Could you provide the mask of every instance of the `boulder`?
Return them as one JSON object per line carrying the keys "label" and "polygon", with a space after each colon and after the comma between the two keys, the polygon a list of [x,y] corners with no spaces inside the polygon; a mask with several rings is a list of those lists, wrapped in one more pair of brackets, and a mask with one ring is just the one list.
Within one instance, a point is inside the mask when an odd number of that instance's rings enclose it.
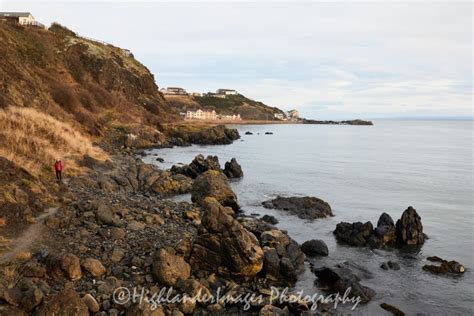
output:
{"label": "boulder", "polygon": [[243,173],[242,169],[240,165],[236,160],[237,159],[233,158],[231,160],[225,163],[225,167],[223,171],[226,176],[231,179],[234,179],[243,177]]}
{"label": "boulder", "polygon": [[283,210],[295,215],[303,219],[313,219],[322,218],[330,216],[333,216],[331,208],[328,203],[318,198],[314,197],[283,197],[279,196],[272,200],[266,201],[261,204],[267,208]]}
{"label": "boulder", "polygon": [[209,170],[219,170],[221,169],[219,161],[217,156],[213,156],[209,155],[206,159],[202,154],[198,154],[189,165],[178,166],[174,165],[170,171],[174,174],[180,174],[184,175],[193,179],[197,178],[199,175]]}
{"label": "boulder", "polygon": [[164,285],[169,286],[174,286],[178,280],[185,280],[189,278],[191,272],[191,268],[189,264],[185,261],[183,257],[175,255],[175,254],[163,248],[153,253],[153,261],[152,272],[157,281]]}
{"label": "boulder", "polygon": [[386,303],[382,303],[381,302],[380,307],[389,312],[394,316],[405,316],[405,313],[396,307],[392,305]]}
{"label": "boulder", "polygon": [[112,210],[108,205],[101,203],[97,206],[96,215],[97,221],[100,223],[110,225],[118,225],[119,221]]}
{"label": "boulder", "polygon": [[465,272],[465,270],[464,266],[460,263],[456,261],[452,260],[453,261],[448,261],[436,256],[431,256],[433,257],[428,257],[427,260],[433,262],[438,262],[441,264],[439,265],[425,265],[423,266],[423,270],[430,272],[434,274],[442,274],[453,273],[460,274]]}
{"label": "boulder", "polygon": [[260,242],[265,251],[265,256],[264,265],[262,273],[272,282],[278,283],[283,281],[285,283],[289,282],[291,283],[296,281],[298,276],[304,269],[304,264],[305,256],[297,242],[292,239],[285,233],[279,229],[273,228],[273,229],[263,232],[260,237]]}
{"label": "boulder", "polygon": [[46,259],[46,266],[50,275],[54,278],[59,279],[67,278],[72,281],[76,281],[81,279],[82,275],[80,263],[80,259],[76,256],[70,253],[62,253],[58,254],[49,254]]}
{"label": "boulder", "polygon": [[224,206],[231,207],[235,211],[239,211],[240,208],[237,202],[237,197],[231,188],[226,177],[222,172],[215,170],[209,170],[202,174],[197,178],[194,181],[191,191],[192,197],[192,201],[202,206],[203,202],[206,197],[213,197]]}
{"label": "boulder", "polygon": [[385,270],[400,270],[400,265],[396,262],[392,261],[389,261],[382,263],[380,267]]}
{"label": "boulder", "polygon": [[423,226],[421,222],[421,218],[413,207],[409,206],[403,213],[401,219],[398,220],[396,224],[396,240],[398,244],[407,245],[421,245],[424,243],[426,236],[423,232]]}
{"label": "boulder", "polygon": [[263,220],[263,221],[268,223],[272,225],[275,225],[279,223],[278,219],[277,219],[273,216],[269,215],[265,215],[263,216],[262,216],[261,220]]}
{"label": "boulder", "polygon": [[353,246],[359,247],[366,246],[368,241],[371,236],[373,231],[373,227],[371,222],[361,223],[363,222],[349,223],[345,222],[341,222],[336,225],[336,229],[333,232],[338,240]]}
{"label": "boulder", "polygon": [[325,242],[321,240],[317,240],[313,239],[303,243],[301,246],[301,249],[303,253],[308,256],[315,256],[319,255],[324,256],[328,256],[328,248]]}
{"label": "boulder", "polygon": [[207,231],[197,237],[194,243],[190,261],[193,268],[210,271],[214,271],[216,267],[222,267],[222,273],[229,273],[234,275],[253,276],[262,270],[263,263],[263,252],[255,235],[247,230],[234,218],[232,209],[223,206],[214,198],[207,197],[203,202],[203,211],[202,224]]}
{"label": "boulder", "polygon": [[82,265],[86,271],[87,271],[94,277],[99,277],[106,273],[106,269],[99,260],[90,257],[85,259],[82,263]]}
{"label": "boulder", "polygon": [[85,303],[76,292],[73,288],[65,288],[60,292],[49,299],[47,303],[42,306],[39,310],[37,314],[38,316],[59,315],[67,315],[84,316],[89,315],[88,307]]}
{"label": "boulder", "polygon": [[96,299],[90,294],[85,294],[82,299],[87,306],[90,312],[93,313],[97,313],[100,309],[100,307]]}
{"label": "boulder", "polygon": [[350,288],[350,291],[348,297],[350,298],[354,297],[355,298],[359,296],[361,300],[361,302],[366,303],[370,301],[373,297],[375,295],[375,291],[368,287],[364,286],[359,283],[360,279],[356,275],[352,273],[347,269],[343,269],[339,267],[328,268],[328,267],[317,268],[313,271],[318,278],[318,280],[328,286],[331,291],[335,291],[342,295]]}
{"label": "boulder", "polygon": [[372,235],[369,239],[368,244],[373,248],[382,248],[387,246],[389,247],[394,245],[396,241],[395,226],[393,221],[391,217],[386,213],[382,213],[378,221],[377,226],[374,230]]}

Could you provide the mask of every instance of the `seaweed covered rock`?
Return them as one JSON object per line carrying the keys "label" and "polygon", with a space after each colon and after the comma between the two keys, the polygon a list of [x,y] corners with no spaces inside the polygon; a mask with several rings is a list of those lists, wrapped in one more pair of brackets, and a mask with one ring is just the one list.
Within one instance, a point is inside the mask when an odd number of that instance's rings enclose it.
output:
{"label": "seaweed covered rock", "polygon": [[441,263],[439,264],[441,265],[425,265],[423,266],[423,270],[430,272],[434,274],[440,274],[455,273],[460,274],[465,272],[465,270],[464,266],[460,263],[454,260],[448,261],[436,256],[432,256],[427,258],[428,261]]}
{"label": "seaweed covered rock", "polygon": [[350,245],[358,247],[366,246],[368,241],[371,236],[373,232],[373,227],[371,222],[362,223],[362,222],[349,223],[347,222],[341,222],[336,225],[336,228],[333,233],[334,233],[338,240]]}
{"label": "seaweed covered rock", "polygon": [[217,156],[212,156],[210,155],[205,158],[202,154],[198,154],[189,165],[183,165],[181,166],[173,165],[171,169],[170,168],[171,173],[176,174],[180,174],[184,175],[193,179],[197,178],[199,175],[209,170],[219,170],[221,169],[219,161]]}
{"label": "seaweed covered rock", "polygon": [[241,166],[234,157],[231,160],[225,163],[225,167],[223,171],[226,176],[231,179],[243,178],[243,172]]}

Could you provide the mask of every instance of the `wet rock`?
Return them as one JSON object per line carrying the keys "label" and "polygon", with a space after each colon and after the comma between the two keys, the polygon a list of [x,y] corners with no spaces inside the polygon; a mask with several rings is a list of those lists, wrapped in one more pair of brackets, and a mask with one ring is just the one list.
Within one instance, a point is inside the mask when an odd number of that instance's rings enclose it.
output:
{"label": "wet rock", "polygon": [[158,157],[155,159],[157,162],[164,163],[165,160],[163,158],[159,157]]}
{"label": "wet rock", "polygon": [[[272,282],[278,283],[283,281],[292,283],[296,281],[297,277],[304,269],[304,264],[305,256],[297,242],[290,238],[287,234],[280,230],[274,228],[271,230],[263,232],[260,237],[260,242],[265,251],[266,254],[264,263],[263,274]],[[274,253],[276,252],[279,261],[277,261]]]}
{"label": "wet rock", "polygon": [[195,268],[203,270],[212,271],[217,267],[221,267],[228,273],[245,276],[253,276],[261,270],[263,265],[263,252],[256,237],[248,231],[234,218],[232,209],[223,206],[214,198],[207,197],[203,202],[203,210],[202,225],[208,230],[196,238],[190,260],[191,265]]}
{"label": "wet rock", "polygon": [[49,301],[38,310],[37,316],[62,315],[67,315],[84,316],[89,315],[88,307],[76,292],[73,288],[65,288],[60,292],[47,300]]}
{"label": "wet rock", "polygon": [[389,261],[382,263],[380,267],[385,270],[400,270],[400,265],[396,262],[392,261]]}
{"label": "wet rock", "polygon": [[321,240],[317,240],[313,239],[305,242],[301,245],[301,249],[303,253],[304,253],[308,256],[315,256],[319,255],[324,256],[328,256],[328,248],[325,242]]}
{"label": "wet rock", "polygon": [[72,281],[76,281],[82,278],[82,274],[80,264],[80,259],[76,256],[70,253],[63,253],[59,254],[49,254],[46,259],[46,266],[50,275],[54,278],[59,279],[67,278]]}
{"label": "wet rock", "polygon": [[99,277],[106,273],[106,269],[99,260],[92,258],[86,258],[82,263],[82,265],[86,271],[87,271],[94,277]]}
{"label": "wet rock", "polygon": [[370,221],[365,223],[359,222],[353,223],[341,222],[336,225],[336,228],[333,232],[338,240],[353,246],[359,247],[366,246],[369,239],[373,231],[373,227]]}
{"label": "wet rock", "polygon": [[245,131],[245,135],[253,135],[253,133],[249,131],[247,131],[246,133]]}
{"label": "wet rock", "polygon": [[369,239],[368,244],[373,248],[381,248],[387,246],[392,246],[395,244],[396,240],[395,226],[393,221],[391,217],[386,213],[382,213],[378,221],[377,226],[373,231],[373,235]]}
{"label": "wet rock", "polygon": [[92,313],[96,313],[100,310],[100,306],[95,298],[90,294],[85,294],[83,298],[82,299],[87,306],[90,312]]}
{"label": "wet rock", "polygon": [[380,307],[389,312],[393,314],[391,315],[398,316],[405,316],[405,313],[396,307],[392,305],[386,303],[382,303],[381,302]]}
{"label": "wet rock", "polygon": [[273,135],[273,132],[265,132],[265,135]]}
{"label": "wet rock", "polygon": [[401,219],[398,220],[396,224],[396,238],[397,243],[405,245],[420,245],[424,243],[426,236],[423,232],[423,227],[420,217],[414,208],[410,206],[403,213]]}
{"label": "wet rock", "polygon": [[350,288],[350,291],[348,297],[360,297],[362,303],[366,303],[370,301],[373,297],[375,295],[375,291],[368,287],[364,286],[359,283],[360,279],[357,276],[346,269],[342,269],[338,267],[331,268],[325,267],[313,269],[313,271],[320,281],[329,287],[331,291],[335,291],[342,295]]}
{"label": "wet rock", "polygon": [[441,264],[439,265],[425,265],[423,266],[423,270],[430,272],[434,274],[442,274],[453,273],[460,274],[465,272],[465,270],[464,266],[460,263],[456,261],[452,260],[453,261],[448,261],[436,256],[431,256],[433,257],[428,257],[427,260],[433,262],[438,262]]}
{"label": "wet rock", "polygon": [[246,229],[252,233],[259,239],[262,233],[266,231],[268,231],[275,228],[274,226],[262,220],[256,218],[250,217],[238,217],[238,220]]}
{"label": "wet rock", "polygon": [[209,156],[205,158],[202,154],[198,154],[189,165],[183,165],[181,166],[173,165],[170,171],[174,174],[181,174],[191,178],[192,179],[196,178],[201,174],[209,170],[219,170],[221,169],[219,161],[217,156]]}
{"label": "wet rock", "polygon": [[303,219],[313,219],[322,218],[330,216],[333,216],[331,208],[328,203],[322,200],[315,197],[283,197],[279,196],[272,200],[266,201],[261,204],[267,208],[283,210],[295,215]]}
{"label": "wet rock", "polygon": [[179,279],[183,280],[188,279],[190,275],[191,269],[190,265],[186,262],[185,262],[183,257],[178,256],[162,248],[153,254],[153,260],[152,272],[157,281],[167,286],[174,286]]}
{"label": "wet rock", "polygon": [[278,219],[277,219],[273,216],[269,215],[265,215],[263,216],[262,216],[261,220],[262,220],[270,224],[275,225],[279,223]]}
{"label": "wet rock", "polygon": [[226,176],[231,179],[234,179],[243,177],[243,173],[242,169],[240,165],[236,160],[237,159],[233,158],[231,160],[225,163],[225,167],[223,171]]}
{"label": "wet rock", "polygon": [[234,211],[239,211],[240,208],[237,202],[237,197],[231,188],[226,177],[222,172],[215,170],[210,170],[196,178],[193,184],[191,191],[192,197],[192,201],[201,205],[206,197],[211,197],[215,198],[218,202],[225,206],[231,207]]}

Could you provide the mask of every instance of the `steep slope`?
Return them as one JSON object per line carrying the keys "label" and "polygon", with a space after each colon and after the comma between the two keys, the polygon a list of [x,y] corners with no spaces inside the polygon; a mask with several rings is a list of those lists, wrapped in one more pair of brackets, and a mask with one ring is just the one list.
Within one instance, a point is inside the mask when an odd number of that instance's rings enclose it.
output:
{"label": "steep slope", "polygon": [[209,110],[214,110],[219,114],[227,115],[240,114],[243,119],[250,120],[275,120],[274,114],[283,113],[283,111],[275,107],[271,107],[261,102],[253,100],[239,94],[240,95],[229,95],[225,98],[221,98],[212,96],[180,96],[166,95],[165,97],[171,107],[181,112],[188,110],[196,110],[199,108]]}
{"label": "steep slope", "polygon": [[150,71],[125,50],[107,44],[85,39],[77,36],[71,31],[57,24],[46,30],[4,23],[0,23],[0,87],[0,107],[13,106],[34,107],[59,119],[68,121],[74,124],[78,122],[85,131],[99,135],[115,124],[122,125],[144,124],[152,127],[176,118],[161,95]]}

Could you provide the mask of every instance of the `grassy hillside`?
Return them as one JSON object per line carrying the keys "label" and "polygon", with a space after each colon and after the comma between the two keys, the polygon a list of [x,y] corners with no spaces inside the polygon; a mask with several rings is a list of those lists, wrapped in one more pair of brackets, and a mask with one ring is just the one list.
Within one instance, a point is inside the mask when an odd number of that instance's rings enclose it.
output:
{"label": "grassy hillside", "polygon": [[230,95],[225,98],[221,98],[210,96],[171,96],[165,96],[170,106],[182,112],[189,110],[195,110],[199,108],[203,109],[214,110],[219,114],[240,114],[243,119],[254,120],[274,120],[274,113],[283,113],[280,109],[266,105],[264,103],[250,99],[242,95]]}
{"label": "grassy hillside", "polygon": [[157,87],[153,76],[148,69],[120,48],[78,37],[73,32],[56,24],[48,30],[0,23],[0,87],[0,107],[12,106],[33,107],[64,121],[78,122],[86,133],[100,135],[113,124],[142,124],[152,126],[176,119]]}

